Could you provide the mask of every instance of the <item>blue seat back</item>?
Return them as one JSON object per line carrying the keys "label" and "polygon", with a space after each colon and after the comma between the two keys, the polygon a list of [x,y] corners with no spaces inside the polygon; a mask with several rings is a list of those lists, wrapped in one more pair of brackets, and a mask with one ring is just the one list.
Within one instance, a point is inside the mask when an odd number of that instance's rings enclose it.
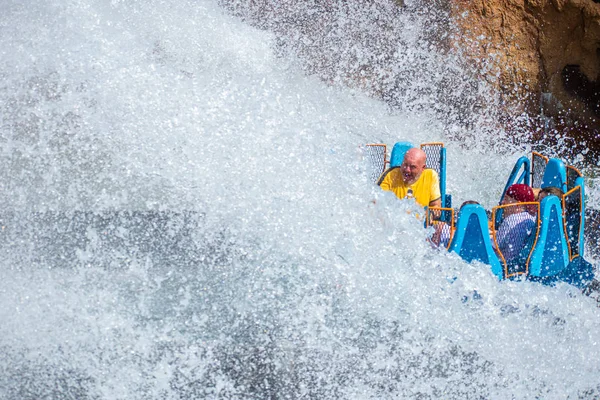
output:
{"label": "blue seat back", "polygon": [[567,176],[566,167],[564,163],[560,160],[555,158],[550,158],[547,163],[545,171],[542,179],[541,188],[550,187],[552,186],[561,189],[565,194],[567,191]]}
{"label": "blue seat back", "polygon": [[538,231],[538,236],[531,255],[528,268],[529,275],[542,278],[557,275],[566,268],[569,263],[569,254],[564,229],[561,202],[557,196],[547,196],[542,201],[540,205],[540,228]]}
{"label": "blue seat back", "polygon": [[406,152],[415,146],[409,142],[396,142],[393,147],[390,159],[389,168],[399,167],[402,163]]}
{"label": "blue seat back", "polygon": [[474,204],[468,204],[461,208],[459,214],[455,232],[448,251],[454,251],[466,261],[469,262],[476,260],[491,266],[491,270],[499,279],[503,279],[503,267],[493,249],[489,232],[487,215],[484,208],[480,205]]}

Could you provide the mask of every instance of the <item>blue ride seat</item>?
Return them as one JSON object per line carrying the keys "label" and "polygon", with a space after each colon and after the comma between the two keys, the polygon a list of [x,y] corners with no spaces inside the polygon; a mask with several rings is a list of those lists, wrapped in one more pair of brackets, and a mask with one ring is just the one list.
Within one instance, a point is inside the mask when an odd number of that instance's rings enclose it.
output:
{"label": "blue ride seat", "polygon": [[399,167],[402,163],[406,152],[415,146],[409,142],[397,142],[393,146],[390,158],[389,168]]}
{"label": "blue ride seat", "polygon": [[[580,288],[586,288],[594,278],[594,267],[584,259],[585,191],[583,175],[573,167],[568,167],[559,159],[544,157],[534,152],[531,162],[527,157],[521,157],[516,163],[506,183],[500,202],[511,184],[520,183],[542,188],[553,186],[559,188],[565,193],[564,202],[556,196],[546,196],[540,204],[538,222],[516,258],[512,260],[505,266],[494,250],[488,228],[486,211],[479,205],[466,205],[460,210],[455,232],[450,243],[449,250],[455,252],[468,262],[476,260],[490,265],[494,275],[501,279],[524,276],[529,280],[551,285],[557,282],[565,282]],[[503,217],[502,208],[495,213],[494,228],[496,230]]]}
{"label": "blue ride seat", "polygon": [[540,224],[536,241],[530,258],[528,272],[529,276],[536,278],[545,278],[555,276],[562,272],[569,265],[569,252],[564,230],[561,202],[557,196],[547,196],[540,202]]}
{"label": "blue ride seat", "polygon": [[485,210],[481,205],[475,204],[469,204],[462,207],[459,213],[455,232],[449,247],[449,251],[453,251],[466,261],[469,262],[476,260],[491,266],[492,271],[499,279],[503,279],[504,275],[503,267],[499,259],[493,249],[489,232],[487,215]]}
{"label": "blue ride seat", "polygon": [[546,166],[542,180],[541,188],[551,187],[552,186],[561,189],[563,193],[567,193],[567,174],[566,167],[563,161],[555,158],[550,158]]}
{"label": "blue ride seat", "polygon": [[565,234],[561,201],[555,196],[546,196],[541,203],[541,216],[539,232],[529,265],[529,280],[540,281],[546,284],[552,284],[558,281],[562,281],[573,285],[579,288],[584,288],[594,279],[594,267],[579,254],[570,257],[568,238]]}

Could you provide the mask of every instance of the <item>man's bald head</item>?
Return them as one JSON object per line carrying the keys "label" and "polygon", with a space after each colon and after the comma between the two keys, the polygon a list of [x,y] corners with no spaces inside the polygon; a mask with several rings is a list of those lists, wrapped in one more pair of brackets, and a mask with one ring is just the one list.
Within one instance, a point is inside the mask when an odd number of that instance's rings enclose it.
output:
{"label": "man's bald head", "polygon": [[410,148],[405,154],[403,162],[400,167],[402,172],[403,178],[405,183],[410,185],[416,182],[419,178],[426,166],[426,153],[419,148]]}

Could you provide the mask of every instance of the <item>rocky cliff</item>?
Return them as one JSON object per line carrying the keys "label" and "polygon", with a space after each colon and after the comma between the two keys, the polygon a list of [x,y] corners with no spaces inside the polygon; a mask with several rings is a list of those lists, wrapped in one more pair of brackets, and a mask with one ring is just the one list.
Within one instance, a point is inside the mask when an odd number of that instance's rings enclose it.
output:
{"label": "rocky cliff", "polygon": [[507,101],[520,105],[524,111],[531,115],[543,117],[546,133],[548,129],[566,133],[580,143],[584,142],[593,152],[600,153],[600,44],[600,4],[600,0],[449,0],[452,17],[461,31],[453,43],[468,53],[472,61],[484,77],[499,87]]}

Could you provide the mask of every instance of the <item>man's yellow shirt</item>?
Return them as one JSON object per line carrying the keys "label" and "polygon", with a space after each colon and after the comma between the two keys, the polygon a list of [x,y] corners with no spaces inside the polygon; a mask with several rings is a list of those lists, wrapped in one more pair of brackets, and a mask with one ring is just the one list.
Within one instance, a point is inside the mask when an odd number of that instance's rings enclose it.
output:
{"label": "man's yellow shirt", "polygon": [[425,169],[417,181],[411,185],[407,185],[404,181],[400,166],[386,171],[379,180],[379,186],[384,190],[393,192],[398,198],[403,199],[407,197],[409,189],[412,189],[413,195],[417,203],[423,206],[428,206],[431,202],[441,198],[439,179],[438,175],[433,169]]}

